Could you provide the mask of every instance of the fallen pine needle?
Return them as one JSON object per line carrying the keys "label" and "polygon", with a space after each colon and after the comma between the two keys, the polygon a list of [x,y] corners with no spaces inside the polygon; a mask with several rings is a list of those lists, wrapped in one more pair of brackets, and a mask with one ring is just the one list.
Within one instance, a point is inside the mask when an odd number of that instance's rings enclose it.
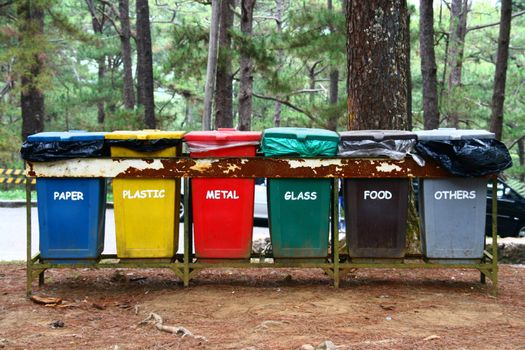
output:
{"label": "fallen pine needle", "polygon": [[424,337],[424,341],[435,340],[435,339],[439,339],[440,337],[436,335],[431,335],[429,336],[425,338]]}

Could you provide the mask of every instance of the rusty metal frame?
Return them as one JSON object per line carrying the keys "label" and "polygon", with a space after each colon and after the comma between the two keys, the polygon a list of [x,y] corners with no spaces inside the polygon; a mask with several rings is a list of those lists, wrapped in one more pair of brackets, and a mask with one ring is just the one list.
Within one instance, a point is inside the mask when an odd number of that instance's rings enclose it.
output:
{"label": "rusty metal frame", "polygon": [[[44,163],[26,162],[26,177],[87,177],[128,178],[184,178],[184,201],[185,209],[184,232],[184,254],[176,256],[171,262],[157,262],[146,259],[122,260],[118,262],[106,260],[117,258],[113,255],[104,255],[99,262],[91,264],[51,264],[42,262],[39,255],[31,257],[31,198],[30,185],[26,181],[27,237],[27,296],[31,294],[33,280],[38,276],[40,285],[44,282],[45,269],[54,268],[87,267],[92,268],[168,268],[173,270],[186,287],[190,281],[201,269],[225,267],[232,268],[322,268],[333,278],[335,288],[339,287],[341,275],[351,270],[361,268],[463,268],[480,270],[480,282],[484,283],[487,276],[492,282],[492,293],[496,295],[498,283],[497,246],[497,179],[493,175],[493,193],[492,252],[486,251],[482,262],[474,264],[447,264],[426,261],[422,256],[407,257],[398,261],[380,260],[352,262],[348,255],[339,253],[338,206],[338,193],[337,178],[437,178],[450,177],[450,174],[436,164],[429,161],[423,168],[408,157],[403,160],[347,158],[266,158],[262,157],[244,158],[224,158],[194,159],[185,157],[159,159],[76,159]],[[206,178],[204,177],[269,178],[333,178],[331,234],[331,252],[324,263],[312,262],[265,262],[266,256],[254,255],[247,262],[218,262],[208,263],[197,261],[192,250],[193,233],[192,228],[191,191],[190,178]]]}

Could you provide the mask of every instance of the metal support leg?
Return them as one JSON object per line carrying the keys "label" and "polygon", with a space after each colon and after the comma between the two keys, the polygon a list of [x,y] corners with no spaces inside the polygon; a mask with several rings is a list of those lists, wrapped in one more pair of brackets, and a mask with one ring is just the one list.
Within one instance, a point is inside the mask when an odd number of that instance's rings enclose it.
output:
{"label": "metal support leg", "polygon": [[480,271],[480,283],[482,284],[486,284],[486,277],[484,273],[485,272]]}
{"label": "metal support leg", "polygon": [[191,234],[190,230],[191,220],[191,214],[192,209],[190,206],[190,199],[191,195],[190,188],[190,178],[184,178],[184,205],[185,209],[184,224],[184,253],[183,276],[183,283],[185,287],[189,287],[190,271],[189,265],[190,261],[190,238]]}
{"label": "metal support leg", "polygon": [[332,218],[331,223],[332,227],[331,231],[332,231],[333,269],[334,288],[339,288],[340,279],[339,258],[339,231],[338,224],[339,218],[338,207],[339,179],[334,179],[332,182],[333,191],[332,192]]}
{"label": "metal support leg", "polygon": [[39,287],[43,286],[45,282],[45,270],[42,270],[42,271],[38,273],[38,283]]}
{"label": "metal support leg", "polygon": [[492,180],[492,260],[491,279],[493,283],[491,294],[495,296],[497,295],[498,281],[498,253],[497,230],[497,187],[498,181],[495,175]]}
{"label": "metal support leg", "polygon": [[32,252],[32,237],[31,214],[31,178],[26,176],[26,296],[30,297],[32,293],[32,284],[33,276],[31,250]]}

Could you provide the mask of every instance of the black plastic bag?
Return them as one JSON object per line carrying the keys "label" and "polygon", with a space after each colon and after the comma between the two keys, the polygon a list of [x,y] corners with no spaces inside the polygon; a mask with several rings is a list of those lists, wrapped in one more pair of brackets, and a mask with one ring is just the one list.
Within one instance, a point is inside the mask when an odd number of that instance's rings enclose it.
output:
{"label": "black plastic bag", "polygon": [[512,166],[512,160],[507,148],[502,142],[494,139],[469,139],[465,140],[417,141],[416,150],[425,158],[429,158],[435,161],[452,174],[457,176],[468,177],[481,176],[498,173]]}
{"label": "black plastic bag", "polygon": [[110,153],[109,148],[106,144],[103,139],[99,140],[62,142],[63,141],[50,141],[24,142],[21,149],[21,155],[24,160],[31,161],[40,162],[60,160],[76,158],[105,157],[109,157]]}
{"label": "black plastic bag", "polygon": [[182,139],[170,139],[164,138],[162,139],[151,139],[146,140],[132,139],[110,139],[105,141],[110,145],[108,146],[114,146],[126,148],[138,152],[154,152],[163,150],[167,148],[177,146],[182,143]]}

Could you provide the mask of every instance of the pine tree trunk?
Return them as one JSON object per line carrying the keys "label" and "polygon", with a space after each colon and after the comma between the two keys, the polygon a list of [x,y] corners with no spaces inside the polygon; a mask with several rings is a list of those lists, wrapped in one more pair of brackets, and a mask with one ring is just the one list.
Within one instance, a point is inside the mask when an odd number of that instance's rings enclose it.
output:
{"label": "pine tree trunk", "polygon": [[500,26],[497,55],[494,83],[492,101],[491,126],[491,131],[495,133],[497,139],[501,140],[502,136],[503,122],[503,111],[505,96],[507,66],[509,54],[509,48],[512,13],[512,0],[501,0],[501,13]]}
{"label": "pine tree trunk", "polygon": [[419,36],[420,42],[421,71],[423,83],[423,107],[424,127],[426,130],[439,128],[438,94],[437,96],[437,69],[434,46],[433,11],[433,0],[420,0],[420,23],[419,21],[420,32]]}
{"label": "pine tree trunk", "polygon": [[[251,52],[245,48],[244,52],[241,48],[240,69],[240,80],[239,103],[239,130],[247,131],[251,129],[252,102],[253,84],[253,70]],[[253,12],[256,0],[241,0],[241,31],[246,42],[251,42],[253,25]]]}
{"label": "pine tree trunk", "polygon": [[339,114],[336,107],[338,100],[338,92],[339,72],[336,68],[330,71],[329,80],[330,80],[329,95],[329,103],[331,107],[330,114],[327,121],[326,128],[329,130],[335,130],[336,132],[339,118]]}
{"label": "pine tree trunk", "polygon": [[[284,12],[285,0],[275,0],[276,4],[275,14],[277,25],[276,30],[279,35],[282,33]],[[281,127],[281,117],[282,105],[280,101],[276,101],[274,107],[274,127]],[[279,72],[282,68],[284,54],[282,49],[277,50],[277,60],[278,64],[277,71],[277,75]]]}
{"label": "pine tree trunk", "polygon": [[[28,136],[40,132],[44,130],[44,95],[41,87],[37,85],[44,66],[43,56],[38,53],[34,53],[26,63],[26,67],[21,75],[21,96],[22,134],[22,139],[26,140]],[[42,37],[44,30],[44,9],[33,2],[29,0],[19,2],[17,10],[20,36],[20,47],[29,49],[33,47],[32,43]]]}
{"label": "pine tree trunk", "polygon": [[520,182],[525,182],[525,171],[523,170],[525,166],[525,139],[521,138],[518,142],[518,152],[519,164],[522,170],[521,170],[519,178],[520,178]]}
{"label": "pine tree trunk", "polygon": [[[102,91],[104,91],[104,80],[106,72],[105,56],[97,59],[98,69],[98,92],[100,95]],[[105,104],[103,98],[99,96],[97,103],[97,121],[99,124],[103,124],[105,120]]]}
{"label": "pine tree trunk", "polygon": [[448,54],[447,52],[449,74],[448,78],[447,93],[449,101],[449,112],[447,118],[449,125],[458,128],[459,126],[459,118],[458,114],[455,110],[457,101],[454,101],[454,95],[457,95],[457,89],[459,89],[461,84],[462,68],[467,21],[468,7],[468,0],[452,0],[451,5],[451,15],[449,33]]}
{"label": "pine tree trunk", "polygon": [[135,96],[132,71],[132,50],[130,40],[131,36],[129,14],[129,0],[119,0],[119,14],[121,26],[121,31],[120,35],[123,66],[123,98],[125,109],[134,109],[135,103]]}
{"label": "pine tree trunk", "polygon": [[136,0],[136,7],[137,19],[136,23],[137,49],[137,64],[139,68],[139,75],[136,79],[140,82],[139,87],[142,89],[139,91],[140,101],[144,107],[144,124],[147,129],[156,129],[156,124],[154,106],[154,85],[152,59],[152,46],[149,15],[149,6],[147,0]]}
{"label": "pine tree trunk", "polygon": [[412,130],[413,126],[412,105],[412,88],[411,65],[411,55],[410,34],[410,30],[411,18],[410,13],[407,9],[407,17],[406,36],[409,42],[406,46],[406,54],[405,52],[407,68],[406,66],[407,78],[407,82],[406,86],[407,90],[407,130]]}
{"label": "pine tree trunk", "polygon": [[[97,87],[99,96],[96,103],[97,107],[97,121],[99,124],[103,124],[105,120],[105,106],[103,98],[100,96],[102,91],[104,91],[103,87],[106,70],[106,63],[105,65],[106,56],[103,54],[96,59],[98,68],[97,80]],[[92,23],[92,27],[95,34],[101,35],[103,31],[104,27],[104,16],[98,17],[97,14],[97,10],[95,2],[92,0],[86,0],[86,3],[89,9],[91,15]]]}
{"label": "pine tree trunk", "polygon": [[347,83],[349,120],[348,124],[349,130],[378,129],[407,129],[408,125],[407,77],[407,46],[409,42],[407,26],[407,7],[406,0],[373,0],[369,1],[351,0],[347,7],[347,30],[348,76]]}
{"label": "pine tree trunk", "polygon": [[215,75],[217,63],[218,42],[219,22],[219,17],[221,0],[212,0],[212,10],[210,28],[208,54],[207,69],[207,73],[205,86],[204,109],[202,127],[203,130],[210,130],[211,128],[212,103],[215,86]]}
{"label": "pine tree trunk", "polygon": [[[327,129],[336,131],[339,117],[336,107],[338,100],[338,91],[339,71],[335,67],[331,67],[329,75],[329,97],[328,101],[331,108],[326,125]],[[327,0],[327,9],[333,13],[333,0]],[[332,21],[330,20],[329,24],[329,29],[332,34],[335,30]]]}
{"label": "pine tree trunk", "polygon": [[221,3],[220,13],[219,36],[219,51],[216,78],[215,109],[216,107],[215,122],[215,128],[230,128],[233,126],[232,107],[232,96],[233,90],[232,77],[231,42],[231,36],[229,32],[233,25],[234,15],[232,8],[236,5],[234,0],[223,0]]}

